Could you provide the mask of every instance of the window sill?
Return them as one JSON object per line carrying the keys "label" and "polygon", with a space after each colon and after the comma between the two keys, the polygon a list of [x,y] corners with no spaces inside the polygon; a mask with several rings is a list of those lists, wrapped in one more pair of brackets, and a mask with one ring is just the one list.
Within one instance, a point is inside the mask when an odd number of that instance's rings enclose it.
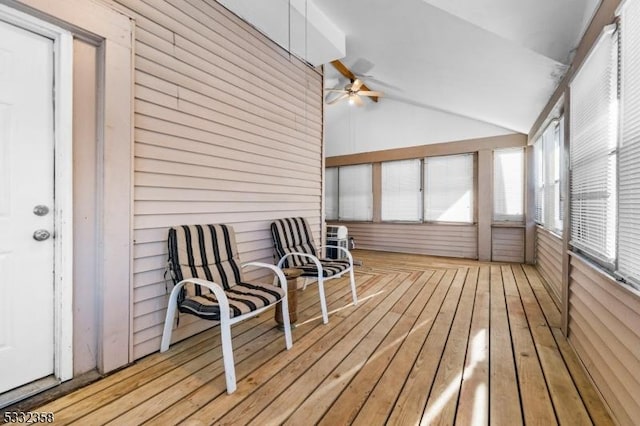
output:
{"label": "window sill", "polygon": [[548,229],[543,226],[543,225],[536,223],[536,228],[539,230],[543,231],[560,240],[563,240],[563,238],[562,234],[557,231]]}
{"label": "window sill", "polygon": [[492,229],[493,228],[524,228],[527,226],[523,223],[519,222],[495,222],[491,224]]}

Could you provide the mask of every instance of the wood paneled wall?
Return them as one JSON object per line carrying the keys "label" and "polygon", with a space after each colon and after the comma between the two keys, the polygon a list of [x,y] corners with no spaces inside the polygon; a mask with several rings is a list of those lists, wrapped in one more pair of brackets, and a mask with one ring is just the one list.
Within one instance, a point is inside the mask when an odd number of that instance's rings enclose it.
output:
{"label": "wood paneled wall", "polygon": [[503,262],[511,262],[522,263],[524,262],[525,242],[525,231],[523,227],[516,228],[514,227],[492,227],[492,261]]}
{"label": "wood paneled wall", "polygon": [[536,230],[536,267],[547,283],[552,295],[556,299],[556,303],[560,305],[562,298],[562,266],[563,260],[562,239],[551,232],[537,225]]}
{"label": "wood paneled wall", "polygon": [[626,288],[573,253],[570,257],[569,299],[569,339],[620,425],[636,425],[640,416],[640,338],[640,293]]}
{"label": "wood paneled wall", "polygon": [[450,257],[477,259],[477,225],[414,224],[376,223],[365,223],[351,222],[349,223],[331,223],[335,225],[345,225],[348,229],[349,237],[353,237],[357,248],[364,249],[395,252],[421,254]]}
{"label": "wood paneled wall", "polygon": [[[243,21],[212,0],[169,0],[165,1],[117,0],[135,20],[135,149],[133,329],[133,354],[135,359],[158,350],[167,301],[167,287],[162,275],[167,261],[166,240],[168,228],[174,225],[200,223],[229,223],[235,228],[242,261],[273,261],[269,223],[277,218],[297,215],[307,217],[320,241],[322,155],[322,74],[287,53]],[[184,314],[174,335],[177,340],[209,327],[210,323]],[[256,279],[265,273],[248,274]]]}

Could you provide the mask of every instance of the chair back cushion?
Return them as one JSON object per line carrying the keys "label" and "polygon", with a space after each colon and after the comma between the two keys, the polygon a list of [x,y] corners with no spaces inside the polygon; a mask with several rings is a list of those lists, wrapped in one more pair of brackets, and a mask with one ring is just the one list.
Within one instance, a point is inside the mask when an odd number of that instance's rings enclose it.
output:
{"label": "chair back cushion", "polygon": [[[318,257],[310,227],[305,218],[299,217],[291,218],[279,219],[271,224],[271,229],[277,260],[290,253],[304,253]],[[295,255],[288,258],[282,267],[292,267],[301,266],[309,263],[311,259]]]}
{"label": "chair back cushion", "polygon": [[[236,243],[234,230],[231,226],[218,224],[214,225],[186,225],[170,228],[168,241],[169,261],[173,279],[176,283],[188,278],[199,278],[214,282],[222,286],[227,290],[243,280]],[[181,298],[200,296],[211,291],[194,284],[187,284]]]}

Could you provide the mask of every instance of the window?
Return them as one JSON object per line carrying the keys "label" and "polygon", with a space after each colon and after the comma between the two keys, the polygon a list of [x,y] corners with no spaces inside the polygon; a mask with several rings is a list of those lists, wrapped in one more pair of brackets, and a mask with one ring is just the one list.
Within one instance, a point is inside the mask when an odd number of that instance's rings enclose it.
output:
{"label": "window", "polygon": [[424,178],[425,196],[424,201],[425,221],[460,222],[473,223],[473,208],[474,158],[473,154],[445,156],[424,158]]}
{"label": "window", "polygon": [[618,107],[618,74],[617,70],[618,32],[612,30],[603,35],[597,43],[570,84],[571,108],[570,118],[571,132],[571,151],[570,156],[571,184],[570,192],[571,210],[571,245],[600,262],[612,266],[616,256],[616,190]]}
{"label": "window", "polygon": [[339,168],[339,176],[338,191],[339,195],[338,208],[340,220],[368,221],[372,221],[372,168],[371,164],[345,166]]}
{"label": "window", "polygon": [[338,167],[332,167],[325,170],[325,216],[326,220],[338,220]]}
{"label": "window", "polygon": [[421,206],[422,206],[421,181],[421,162],[418,158],[413,160],[407,160],[387,162],[383,162],[381,166],[382,180],[381,209],[381,219],[384,221],[420,221],[422,217]]}
{"label": "window", "polygon": [[561,167],[563,147],[563,133],[564,117],[552,120],[534,144],[535,180],[535,221],[546,228],[560,234],[562,233],[563,198],[561,192]]}
{"label": "window", "polygon": [[640,175],[638,171],[640,167],[640,1],[630,1],[626,2],[622,12],[621,57],[621,93],[622,111],[621,136],[619,154],[619,197],[618,271],[620,276],[633,283],[640,284]]}
{"label": "window", "polygon": [[511,221],[522,222],[524,219],[523,207],[524,197],[524,150],[521,148],[508,148],[494,151],[494,167],[493,178],[494,184],[493,199],[494,203],[493,218],[494,221]]}
{"label": "window", "polygon": [[564,152],[565,140],[564,132],[565,126],[565,119],[563,114],[558,123],[556,140],[557,148],[554,166],[555,170],[554,181],[555,190],[553,199],[554,207],[553,211],[554,215],[554,225],[555,231],[562,236],[563,230],[565,197],[563,191],[563,184],[566,180],[565,171],[565,156]]}
{"label": "window", "polygon": [[544,202],[545,198],[544,193],[545,186],[544,181],[544,166],[543,139],[541,135],[534,143],[534,147],[535,179],[535,221],[539,224],[544,224],[544,218],[543,214],[544,210]]}

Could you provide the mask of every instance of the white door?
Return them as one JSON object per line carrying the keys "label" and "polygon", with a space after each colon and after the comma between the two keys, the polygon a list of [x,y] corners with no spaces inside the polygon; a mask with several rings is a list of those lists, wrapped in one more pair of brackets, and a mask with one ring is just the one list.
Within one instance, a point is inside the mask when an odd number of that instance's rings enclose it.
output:
{"label": "white door", "polygon": [[52,374],[54,370],[54,249],[53,238],[54,214],[53,61],[53,40],[0,21],[0,393]]}

